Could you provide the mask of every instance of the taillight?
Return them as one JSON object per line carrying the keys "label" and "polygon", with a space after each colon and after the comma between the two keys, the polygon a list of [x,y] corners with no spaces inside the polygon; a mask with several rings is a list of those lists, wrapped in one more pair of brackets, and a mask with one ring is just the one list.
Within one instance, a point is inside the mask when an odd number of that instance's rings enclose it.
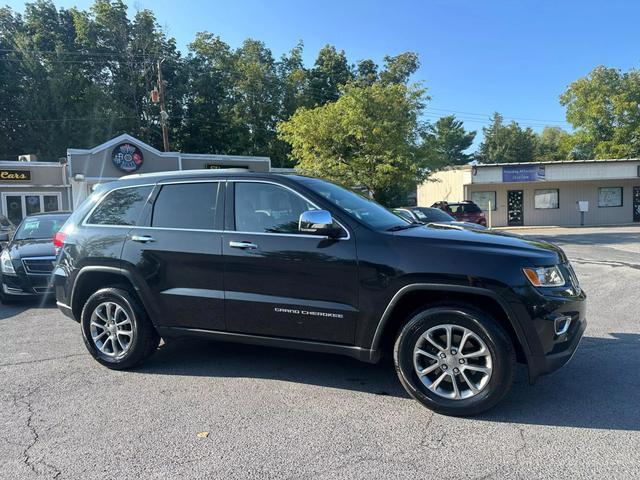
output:
{"label": "taillight", "polygon": [[63,246],[67,236],[66,233],[60,231],[56,233],[55,234],[53,238],[53,243],[56,248],[60,248]]}

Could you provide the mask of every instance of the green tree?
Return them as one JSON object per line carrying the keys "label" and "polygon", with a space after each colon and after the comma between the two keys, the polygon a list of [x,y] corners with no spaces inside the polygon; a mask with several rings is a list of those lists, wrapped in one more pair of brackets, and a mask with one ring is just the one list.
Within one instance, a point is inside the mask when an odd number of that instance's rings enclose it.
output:
{"label": "green tree", "polygon": [[576,130],[573,156],[590,153],[597,158],[627,158],[640,156],[640,71],[634,69],[624,72],[618,69],[599,66],[594,69],[586,76],[571,83],[560,97],[560,103],[566,107],[566,117]]}
{"label": "green tree", "polygon": [[322,105],[337,100],[340,95],[340,87],[344,85],[353,79],[353,73],[349,65],[344,51],[338,51],[334,46],[326,45],[319,52],[313,68],[308,72],[309,79],[307,89],[307,103],[309,106]]}
{"label": "green tree", "polygon": [[396,185],[414,185],[428,177],[427,162],[419,155],[418,140],[419,125],[418,118],[425,98],[423,89],[397,84],[383,84],[378,82],[370,86],[347,85],[338,100],[315,108],[301,108],[288,120],[279,125],[279,136],[292,146],[292,159],[298,162],[298,167],[306,173],[336,181],[350,188],[364,188],[370,196],[386,204],[396,193]]}
{"label": "green tree", "polygon": [[406,84],[409,80],[410,76],[414,74],[418,69],[420,65],[418,55],[413,52],[406,52],[395,56],[385,56],[384,59],[385,65],[383,70],[380,74],[380,80],[384,83],[391,83]]}
{"label": "green tree", "polygon": [[535,160],[539,161],[560,160],[566,160],[571,159],[571,153],[574,147],[573,142],[574,140],[570,134],[559,127],[552,127],[546,126],[538,137]]}
{"label": "green tree", "polygon": [[464,152],[470,148],[476,135],[476,131],[466,131],[461,120],[456,119],[454,115],[450,115],[441,118],[427,127],[426,131],[423,136],[423,148],[427,156],[431,156],[433,164],[438,166],[461,165],[468,163],[471,159],[472,155]]}
{"label": "green tree", "polygon": [[505,126],[502,116],[497,112],[493,115],[490,127],[483,127],[484,138],[475,157],[478,160],[485,163],[496,163],[529,162],[534,160],[537,147],[537,138],[535,132],[530,128],[522,129],[514,120]]}

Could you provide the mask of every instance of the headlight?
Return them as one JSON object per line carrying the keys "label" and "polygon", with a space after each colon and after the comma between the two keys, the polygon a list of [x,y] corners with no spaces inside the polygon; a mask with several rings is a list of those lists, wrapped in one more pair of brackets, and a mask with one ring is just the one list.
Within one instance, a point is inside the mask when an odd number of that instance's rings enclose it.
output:
{"label": "headlight", "polygon": [[11,259],[9,251],[5,249],[0,255],[0,268],[2,273],[6,273],[15,274],[15,271]]}
{"label": "headlight", "polygon": [[562,286],[565,284],[565,280],[560,270],[556,265],[551,267],[524,268],[523,271],[528,280],[536,287],[553,287]]}

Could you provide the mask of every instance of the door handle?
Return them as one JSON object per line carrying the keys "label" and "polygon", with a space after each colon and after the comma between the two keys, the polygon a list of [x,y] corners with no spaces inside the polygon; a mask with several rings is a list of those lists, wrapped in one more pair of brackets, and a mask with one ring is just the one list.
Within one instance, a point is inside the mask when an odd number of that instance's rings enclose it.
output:
{"label": "door handle", "polygon": [[141,236],[136,235],[132,235],[131,238],[132,241],[143,243],[151,242],[155,242],[155,239],[152,237],[147,235]]}
{"label": "door handle", "polygon": [[248,249],[257,249],[258,245],[254,243],[246,241],[229,241],[229,246],[233,248]]}

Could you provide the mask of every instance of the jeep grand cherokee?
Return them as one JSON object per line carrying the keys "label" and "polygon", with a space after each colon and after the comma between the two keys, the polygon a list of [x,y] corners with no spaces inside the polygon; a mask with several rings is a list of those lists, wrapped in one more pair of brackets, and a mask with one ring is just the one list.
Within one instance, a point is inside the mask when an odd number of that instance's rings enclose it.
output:
{"label": "jeep grand cherokee", "polygon": [[80,323],[85,344],[94,359],[112,369],[127,369],[139,364],[156,350],[161,339],[189,336],[347,355],[368,362],[376,362],[386,350],[392,354],[400,382],[413,397],[434,411],[454,415],[471,415],[487,409],[499,402],[511,387],[517,361],[527,364],[530,381],[565,364],[571,358],[585,329],[585,296],[563,251],[553,244],[494,233],[410,224],[374,202],[324,180],[291,175],[258,174],[219,170],[171,172],[130,176],[98,187],[54,238],[60,252],[54,274],[58,308]]}

